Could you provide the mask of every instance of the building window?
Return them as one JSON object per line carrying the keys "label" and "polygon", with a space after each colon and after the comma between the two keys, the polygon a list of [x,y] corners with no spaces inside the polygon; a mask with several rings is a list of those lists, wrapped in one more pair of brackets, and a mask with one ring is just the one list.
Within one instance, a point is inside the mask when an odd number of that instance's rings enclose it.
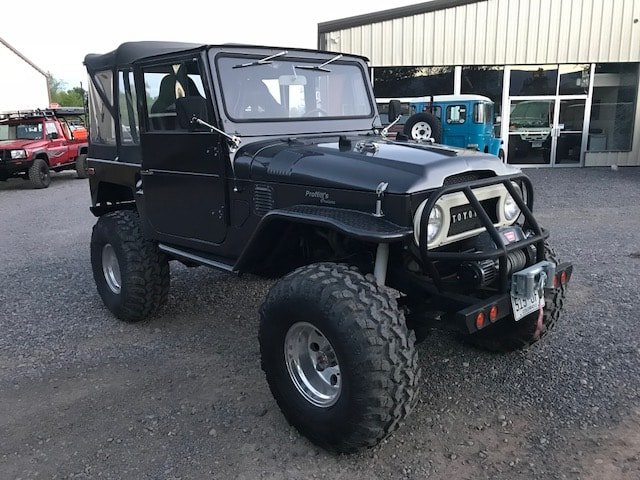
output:
{"label": "building window", "polygon": [[415,97],[452,94],[454,86],[454,67],[444,66],[446,67],[384,67],[374,68],[374,93],[377,98],[392,98]]}
{"label": "building window", "polygon": [[501,111],[503,90],[504,68],[496,66],[469,66],[462,69],[461,86],[461,93],[466,94],[476,94],[486,96],[494,102],[496,115],[500,115]]}
{"label": "building window", "polygon": [[559,95],[584,95],[588,94],[590,74],[590,64],[579,64],[575,65],[569,64],[559,66]]}
{"label": "building window", "polygon": [[558,65],[539,65],[537,66],[512,66],[511,71],[510,96],[527,96],[556,95],[556,90],[558,75]]}
{"label": "building window", "polygon": [[593,88],[593,97],[590,121],[588,151],[595,152],[630,151],[633,143],[634,119],[635,115],[638,90],[638,64],[628,63],[596,64]]}

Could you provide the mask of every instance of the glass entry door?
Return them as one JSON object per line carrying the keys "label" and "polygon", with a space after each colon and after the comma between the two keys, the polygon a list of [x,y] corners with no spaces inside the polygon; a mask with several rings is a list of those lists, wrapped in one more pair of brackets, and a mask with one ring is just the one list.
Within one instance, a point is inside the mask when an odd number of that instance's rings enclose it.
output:
{"label": "glass entry door", "polygon": [[558,99],[558,117],[556,121],[556,128],[553,133],[555,138],[555,149],[554,164],[571,165],[579,165],[581,162],[581,153],[583,149],[583,141],[585,110],[586,99],[578,98],[580,99]]}
{"label": "glass entry door", "polygon": [[555,113],[555,98],[539,98],[511,100],[510,105],[508,154],[508,163],[526,165],[551,165],[552,144]]}
{"label": "glass entry door", "polygon": [[542,166],[565,165],[580,165],[584,148],[583,140],[585,121],[585,111],[586,97],[580,96],[556,96],[552,97],[535,97],[511,99],[510,106],[508,144],[508,163],[518,165]]}

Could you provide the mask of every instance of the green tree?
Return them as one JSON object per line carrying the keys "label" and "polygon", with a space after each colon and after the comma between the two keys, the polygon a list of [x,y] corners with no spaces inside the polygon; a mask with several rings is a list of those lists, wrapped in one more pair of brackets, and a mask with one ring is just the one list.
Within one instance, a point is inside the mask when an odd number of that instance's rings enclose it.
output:
{"label": "green tree", "polygon": [[51,103],[55,103],[65,107],[80,107],[84,106],[84,100],[87,92],[81,87],[75,87],[71,89],[67,89],[66,82],[56,78],[49,73],[48,76],[48,81]]}

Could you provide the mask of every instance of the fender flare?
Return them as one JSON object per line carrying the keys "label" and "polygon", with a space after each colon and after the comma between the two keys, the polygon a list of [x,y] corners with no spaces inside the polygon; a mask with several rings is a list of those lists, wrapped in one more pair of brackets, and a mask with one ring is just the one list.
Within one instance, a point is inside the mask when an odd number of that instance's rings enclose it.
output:
{"label": "fender flare", "polygon": [[382,217],[377,217],[372,214],[354,210],[348,210],[322,206],[298,205],[289,208],[272,210],[265,214],[233,268],[234,271],[245,271],[268,251],[271,244],[270,239],[276,238],[283,226],[291,224],[299,224],[323,227],[339,232],[349,237],[366,242],[377,243],[397,243],[413,237],[413,228],[398,225]]}
{"label": "fender flare", "polygon": [[33,151],[32,155],[31,160],[34,160],[39,157],[43,157],[49,167],[50,165],[49,160],[49,156],[47,150],[41,149],[42,150]]}

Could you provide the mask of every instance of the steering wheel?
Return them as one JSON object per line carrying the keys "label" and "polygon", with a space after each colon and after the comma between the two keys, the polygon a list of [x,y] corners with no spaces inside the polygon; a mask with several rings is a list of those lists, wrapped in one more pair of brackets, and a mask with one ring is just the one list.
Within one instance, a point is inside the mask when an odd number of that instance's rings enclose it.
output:
{"label": "steering wheel", "polygon": [[[303,117],[306,117],[315,116],[319,117],[324,116],[328,116],[328,113],[324,110],[320,108],[315,108],[305,113],[304,112]],[[317,114],[318,115],[313,115],[313,114]]]}

